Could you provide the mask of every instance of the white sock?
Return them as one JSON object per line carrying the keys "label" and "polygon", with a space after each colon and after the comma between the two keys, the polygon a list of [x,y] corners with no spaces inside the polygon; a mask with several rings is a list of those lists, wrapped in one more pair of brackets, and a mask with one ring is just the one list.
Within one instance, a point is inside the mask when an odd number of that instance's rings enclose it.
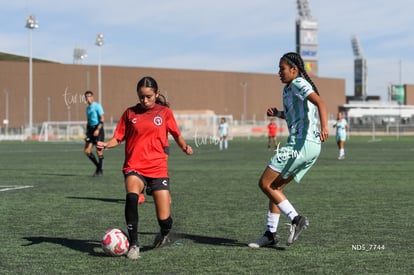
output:
{"label": "white sock", "polygon": [[340,149],[339,152],[339,156],[344,156],[344,149]]}
{"label": "white sock", "polygon": [[228,142],[226,139],[224,142],[224,148],[227,149],[228,147]]}
{"label": "white sock", "polygon": [[219,150],[222,150],[223,146],[223,142],[224,141],[220,140],[219,145]]}
{"label": "white sock", "polygon": [[270,212],[269,210],[267,214],[266,227],[266,231],[270,231],[272,233],[276,233],[279,221],[280,214]]}
{"label": "white sock", "polygon": [[287,199],[278,204],[278,206],[281,212],[292,221],[293,221],[294,217],[296,217],[298,214],[294,208],[288,200]]}

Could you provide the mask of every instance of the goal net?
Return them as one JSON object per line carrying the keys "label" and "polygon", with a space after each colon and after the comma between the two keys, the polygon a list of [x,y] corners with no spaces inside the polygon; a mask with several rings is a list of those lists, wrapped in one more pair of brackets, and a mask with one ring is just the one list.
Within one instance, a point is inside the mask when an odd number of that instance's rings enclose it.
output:
{"label": "goal net", "polygon": [[[234,123],[232,115],[218,115],[209,110],[205,111],[174,111],[174,115],[182,135],[185,139],[192,140],[197,140],[204,143],[217,143],[219,139],[218,129],[221,118],[225,118],[229,127],[228,134],[228,139],[232,140],[234,132]],[[39,141],[49,142],[50,141],[83,141],[85,137],[87,121],[44,121],[42,125],[39,136]],[[105,137],[111,137],[116,127],[116,123],[105,123]]]}
{"label": "goal net", "polygon": [[232,136],[233,115],[220,115],[216,114],[212,111],[207,110],[205,111],[174,111],[174,115],[181,132],[182,136],[186,139],[201,140],[211,143],[219,141],[219,134],[218,129],[220,122],[221,118],[225,118],[227,123],[229,127],[228,139],[232,139],[233,135]]}
{"label": "goal net", "polygon": [[86,127],[87,121],[46,121],[42,123],[41,130],[39,136],[39,141],[68,141],[83,140],[85,137]]}

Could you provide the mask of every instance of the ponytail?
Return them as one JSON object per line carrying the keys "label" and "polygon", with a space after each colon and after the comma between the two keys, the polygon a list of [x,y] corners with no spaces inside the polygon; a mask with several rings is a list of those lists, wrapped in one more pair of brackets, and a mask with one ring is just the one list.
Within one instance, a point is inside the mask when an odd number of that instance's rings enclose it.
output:
{"label": "ponytail", "polygon": [[170,105],[167,101],[165,96],[161,94],[160,93],[156,99],[156,103],[167,107],[170,107]]}
{"label": "ponytail", "polygon": [[137,84],[137,92],[143,87],[145,87],[150,88],[154,90],[154,92],[158,93],[158,97],[157,97],[155,102],[158,104],[168,107],[169,107],[169,104],[166,99],[165,96],[159,93],[158,85],[155,79],[149,76],[146,76],[139,80]]}
{"label": "ponytail", "polygon": [[319,95],[319,94],[318,90],[316,86],[309,76],[304,67],[304,63],[303,60],[300,55],[294,52],[290,52],[283,55],[282,58],[284,60],[291,66],[295,66],[297,67],[299,71],[299,75],[301,76],[310,83],[314,91]]}

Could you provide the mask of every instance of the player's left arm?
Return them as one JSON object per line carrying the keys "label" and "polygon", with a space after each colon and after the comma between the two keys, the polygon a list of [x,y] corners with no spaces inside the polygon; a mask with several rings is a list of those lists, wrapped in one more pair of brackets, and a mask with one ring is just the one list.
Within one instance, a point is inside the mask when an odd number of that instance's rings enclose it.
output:
{"label": "player's left arm", "polygon": [[320,131],[320,138],[322,142],[326,141],[327,140],[329,136],[328,125],[328,121],[327,116],[328,118],[326,105],[325,103],[319,95],[314,92],[312,92],[312,93],[308,95],[307,99],[313,103],[318,109],[319,116],[321,128]]}
{"label": "player's left arm", "polygon": [[182,150],[182,151],[188,155],[192,155],[193,153],[192,147],[186,143],[185,139],[181,136],[183,135],[179,135],[177,136],[173,136],[175,141],[177,144]]}
{"label": "player's left arm", "polygon": [[103,124],[105,119],[104,118],[104,114],[102,114],[98,117],[100,118],[100,123]]}
{"label": "player's left arm", "polygon": [[165,119],[167,124],[166,123],[166,128],[167,132],[171,134],[173,137],[178,146],[182,149],[182,151],[188,155],[192,155],[193,153],[192,147],[186,143],[185,139],[182,136],[177,124],[174,116],[171,110],[167,109],[168,110],[166,113]]}
{"label": "player's left arm", "polygon": [[99,117],[99,121],[100,121],[97,128],[99,131],[102,127],[103,129],[104,118],[104,114],[101,114]]}
{"label": "player's left arm", "polygon": [[100,114],[99,117],[99,121],[100,121],[94,132],[94,136],[98,136],[99,135],[99,131],[103,128],[104,118],[104,114]]}

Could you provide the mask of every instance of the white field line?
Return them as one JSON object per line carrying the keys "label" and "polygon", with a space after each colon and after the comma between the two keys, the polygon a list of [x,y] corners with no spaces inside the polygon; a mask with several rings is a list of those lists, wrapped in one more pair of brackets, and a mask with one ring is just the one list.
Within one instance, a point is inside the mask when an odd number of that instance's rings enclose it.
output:
{"label": "white field line", "polygon": [[16,186],[0,186],[0,192],[5,191],[15,190],[29,188],[33,188],[33,186],[20,186],[14,185]]}

